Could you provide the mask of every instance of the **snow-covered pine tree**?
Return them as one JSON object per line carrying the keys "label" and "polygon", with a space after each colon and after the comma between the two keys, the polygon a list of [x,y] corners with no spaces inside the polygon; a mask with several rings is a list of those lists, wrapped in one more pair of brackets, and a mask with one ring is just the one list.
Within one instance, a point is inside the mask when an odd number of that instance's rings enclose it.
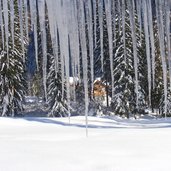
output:
{"label": "snow-covered pine tree", "polygon": [[54,59],[54,56],[49,56],[51,60],[51,66],[50,66],[48,75],[47,80],[48,89],[47,93],[49,109],[50,109],[49,116],[56,117],[62,117],[67,116],[68,111],[68,107],[66,99],[66,93],[63,97],[62,92],[62,78],[60,65],[57,66],[60,68],[56,69],[56,66],[55,68],[56,63]]}
{"label": "snow-covered pine tree", "polygon": [[[49,109],[49,113],[48,116],[51,117],[67,117],[68,115],[69,108],[68,106],[66,94],[66,84],[65,80],[63,83],[62,79],[63,75],[62,74],[62,64],[60,51],[59,38],[59,34],[58,37],[58,45],[57,49],[58,54],[55,54],[58,56],[55,56],[52,50],[53,43],[48,43],[48,54],[47,52],[48,57],[47,76],[47,101]],[[47,41],[50,42],[51,42],[51,37],[49,32],[47,30]],[[47,22],[47,24],[47,29],[49,26]]]}
{"label": "snow-covered pine tree", "polygon": [[140,29],[139,31],[137,28],[137,31],[139,34],[137,34],[137,39],[139,43],[137,44],[138,56],[139,61],[138,70],[139,87],[139,92],[138,96],[139,100],[138,105],[138,112],[139,114],[144,113],[145,110],[148,106],[148,84],[147,61],[146,54],[145,41],[145,37],[143,29],[140,35]]}
{"label": "snow-covered pine tree", "polygon": [[[129,12],[127,8],[127,4],[125,1],[125,16],[122,16],[122,19],[120,19],[120,26],[121,31],[119,33],[119,22],[116,28],[116,40],[114,52],[114,72],[113,70],[114,78],[114,97],[112,100],[112,110],[113,108],[115,114],[119,114],[125,116],[129,119],[129,114],[134,114],[138,112],[138,110],[136,107],[136,103],[135,82],[134,62],[133,53],[133,44],[131,34],[130,20],[129,16]],[[144,58],[145,58],[143,50],[143,45],[141,41],[140,40],[140,31],[138,27],[137,20],[138,19],[135,19],[136,25],[136,33],[137,45],[136,43],[139,62],[138,68],[139,70],[139,81],[143,76],[140,61]],[[141,84],[139,84],[139,98],[141,102],[139,105],[143,106],[145,101],[143,100],[144,96],[144,92],[143,88]],[[116,15],[116,20],[118,21],[117,17]]]}
{"label": "snow-covered pine tree", "polygon": [[163,92],[163,80],[162,63],[160,54],[159,39],[158,33],[157,22],[155,18],[154,17],[153,28],[154,34],[155,54],[155,58],[156,56],[155,63],[155,87],[153,87],[152,92],[152,97],[151,95],[152,99],[151,102],[152,108],[152,112],[155,109],[159,109],[159,113],[160,113],[160,109],[161,99],[163,100],[162,96]]}
{"label": "snow-covered pine tree", "polygon": [[[156,61],[155,64],[155,86],[153,90],[152,91],[152,111],[158,113],[159,117],[163,117],[165,116],[164,111],[165,104],[164,95],[164,91],[163,76],[162,61],[160,52],[159,41],[159,34],[158,30],[157,23],[156,19],[154,17],[154,24],[153,22],[154,30],[155,50]],[[169,71],[167,77],[169,77],[168,78],[167,101],[167,116],[171,116],[171,95],[170,97],[171,91],[170,86],[169,75]],[[165,50],[166,56],[167,54],[168,56],[168,48],[166,48]],[[169,57],[167,56],[168,60],[168,66],[166,67],[169,67]],[[167,46],[167,39],[165,39],[166,42],[165,42]],[[169,70],[169,68],[167,69]]]}
{"label": "snow-covered pine tree", "polygon": [[[26,43],[26,39],[22,39],[21,36],[19,21],[19,13],[17,1],[15,0],[13,6],[14,4],[14,20],[12,21],[14,26],[14,34],[12,37],[12,28],[10,24],[7,31],[5,28],[5,26],[1,27],[3,30],[1,28],[0,37],[1,42],[0,47],[0,104],[1,108],[0,112],[0,116],[14,116],[18,114],[18,112],[22,111],[23,109],[22,101],[25,94],[26,87],[25,72],[25,63],[22,46],[24,45],[25,48]],[[10,19],[12,10],[8,11],[8,15],[9,19]],[[2,39],[6,40],[4,44],[4,46],[2,42]],[[9,0],[7,4],[9,8]],[[6,15],[3,13],[2,11],[2,15]]]}

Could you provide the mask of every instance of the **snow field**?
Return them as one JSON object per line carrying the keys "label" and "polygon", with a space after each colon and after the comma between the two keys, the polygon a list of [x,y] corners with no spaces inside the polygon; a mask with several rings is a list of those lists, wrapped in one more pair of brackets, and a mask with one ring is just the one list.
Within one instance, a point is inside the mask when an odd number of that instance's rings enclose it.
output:
{"label": "snow field", "polygon": [[120,120],[116,118],[113,120],[105,118],[101,118],[89,117],[89,123],[91,128],[89,128],[89,137],[86,139],[84,125],[84,117],[72,117],[70,126],[67,118],[22,118],[18,119],[6,118],[0,118],[0,170],[3,171],[35,171],[39,170],[44,171],[155,171],[170,171],[171,167],[170,159],[171,157],[171,140],[170,136],[171,130],[171,125],[170,120],[140,120],[136,121],[132,120]]}

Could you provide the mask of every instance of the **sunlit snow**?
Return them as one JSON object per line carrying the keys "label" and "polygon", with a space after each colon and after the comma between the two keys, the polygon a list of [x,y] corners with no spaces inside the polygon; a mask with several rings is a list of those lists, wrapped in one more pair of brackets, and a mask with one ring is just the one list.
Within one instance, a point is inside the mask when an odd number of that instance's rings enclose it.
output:
{"label": "sunlit snow", "polygon": [[85,130],[85,117],[71,117],[71,124],[69,124],[67,118],[35,118],[30,117],[26,118],[0,118],[0,171],[35,171],[39,170],[44,171],[162,171],[170,171],[171,167],[170,159],[171,157],[171,119],[143,119],[139,120],[114,118],[107,118],[89,117],[89,135],[86,139]]}

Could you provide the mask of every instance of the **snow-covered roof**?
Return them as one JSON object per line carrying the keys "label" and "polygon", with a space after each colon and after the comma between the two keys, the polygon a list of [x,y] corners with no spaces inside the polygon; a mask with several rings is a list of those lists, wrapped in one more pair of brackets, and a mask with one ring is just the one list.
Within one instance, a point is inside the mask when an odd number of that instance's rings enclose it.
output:
{"label": "snow-covered roof", "polygon": [[79,80],[79,78],[77,77],[69,77],[69,83],[72,84],[75,82],[78,82]]}

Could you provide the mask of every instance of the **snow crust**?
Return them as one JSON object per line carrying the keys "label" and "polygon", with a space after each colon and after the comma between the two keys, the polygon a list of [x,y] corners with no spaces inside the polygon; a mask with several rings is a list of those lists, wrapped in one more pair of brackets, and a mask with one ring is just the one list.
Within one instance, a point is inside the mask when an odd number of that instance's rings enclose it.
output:
{"label": "snow crust", "polygon": [[0,171],[35,171],[39,170],[44,171],[121,171],[170,171],[171,167],[170,159],[171,157],[171,119],[148,119],[130,120],[110,117],[106,118],[88,117],[89,123],[89,135],[86,139],[85,130],[85,117],[78,116],[80,117],[71,117],[71,124],[69,124],[67,118],[35,118],[31,117],[25,118],[0,118]]}

